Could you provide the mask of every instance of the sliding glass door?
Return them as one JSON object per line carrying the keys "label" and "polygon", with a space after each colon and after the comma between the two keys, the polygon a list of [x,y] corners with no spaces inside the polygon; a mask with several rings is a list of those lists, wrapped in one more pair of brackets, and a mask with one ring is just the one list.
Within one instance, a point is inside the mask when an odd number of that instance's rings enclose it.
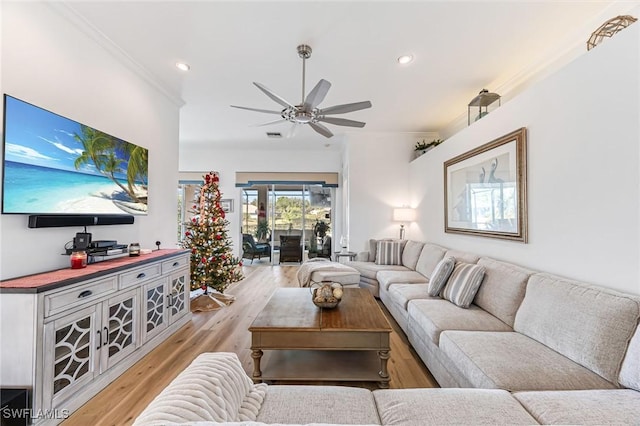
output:
{"label": "sliding glass door", "polygon": [[[300,240],[301,261],[314,257],[330,257],[332,244],[332,201],[333,189],[317,185],[270,184],[268,185],[256,185],[242,190],[242,232],[252,234],[258,240],[270,242],[274,256],[272,256],[272,264],[280,264],[280,243],[292,235],[294,240]],[[263,228],[264,232],[260,232],[258,228]]]}

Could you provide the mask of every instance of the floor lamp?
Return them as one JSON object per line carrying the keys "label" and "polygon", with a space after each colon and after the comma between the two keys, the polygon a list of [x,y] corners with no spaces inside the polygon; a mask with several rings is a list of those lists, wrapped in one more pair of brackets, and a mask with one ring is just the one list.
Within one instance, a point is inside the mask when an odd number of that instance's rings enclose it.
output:
{"label": "floor lamp", "polygon": [[400,208],[395,208],[393,211],[393,221],[401,222],[400,227],[400,240],[405,239],[405,223],[415,221],[416,215],[416,210],[411,208],[405,207]]}

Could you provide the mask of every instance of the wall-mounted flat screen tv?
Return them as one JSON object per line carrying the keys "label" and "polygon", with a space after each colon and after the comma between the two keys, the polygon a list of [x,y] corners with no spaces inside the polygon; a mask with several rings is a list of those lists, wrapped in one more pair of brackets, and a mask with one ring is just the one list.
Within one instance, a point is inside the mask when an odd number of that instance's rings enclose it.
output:
{"label": "wall-mounted flat screen tv", "polygon": [[147,215],[148,193],[148,150],[95,129],[10,96],[4,94],[3,171],[2,213],[9,214],[126,214]]}

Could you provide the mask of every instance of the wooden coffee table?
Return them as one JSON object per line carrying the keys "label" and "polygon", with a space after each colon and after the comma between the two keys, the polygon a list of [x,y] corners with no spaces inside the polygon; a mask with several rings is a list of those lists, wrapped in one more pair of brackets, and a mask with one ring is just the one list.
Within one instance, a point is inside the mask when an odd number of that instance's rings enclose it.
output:
{"label": "wooden coffee table", "polygon": [[[309,288],[282,288],[276,290],[264,308],[249,327],[252,337],[251,349],[254,362],[253,378],[255,382],[271,380],[322,381],[377,381],[382,388],[388,388],[390,379],[387,370],[390,348],[389,338],[392,327],[368,289],[346,288],[341,302],[335,309],[321,309],[314,305]],[[261,368],[262,350],[273,350],[264,366],[264,374]]]}

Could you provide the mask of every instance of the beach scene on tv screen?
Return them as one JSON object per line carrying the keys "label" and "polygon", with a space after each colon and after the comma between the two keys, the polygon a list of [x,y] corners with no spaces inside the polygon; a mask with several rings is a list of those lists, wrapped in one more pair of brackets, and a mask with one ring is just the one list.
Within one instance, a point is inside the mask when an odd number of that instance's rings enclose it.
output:
{"label": "beach scene on tv screen", "polygon": [[5,102],[4,162],[3,179],[3,213],[42,214],[147,214],[148,194],[148,150],[69,119],[6,95]]}

